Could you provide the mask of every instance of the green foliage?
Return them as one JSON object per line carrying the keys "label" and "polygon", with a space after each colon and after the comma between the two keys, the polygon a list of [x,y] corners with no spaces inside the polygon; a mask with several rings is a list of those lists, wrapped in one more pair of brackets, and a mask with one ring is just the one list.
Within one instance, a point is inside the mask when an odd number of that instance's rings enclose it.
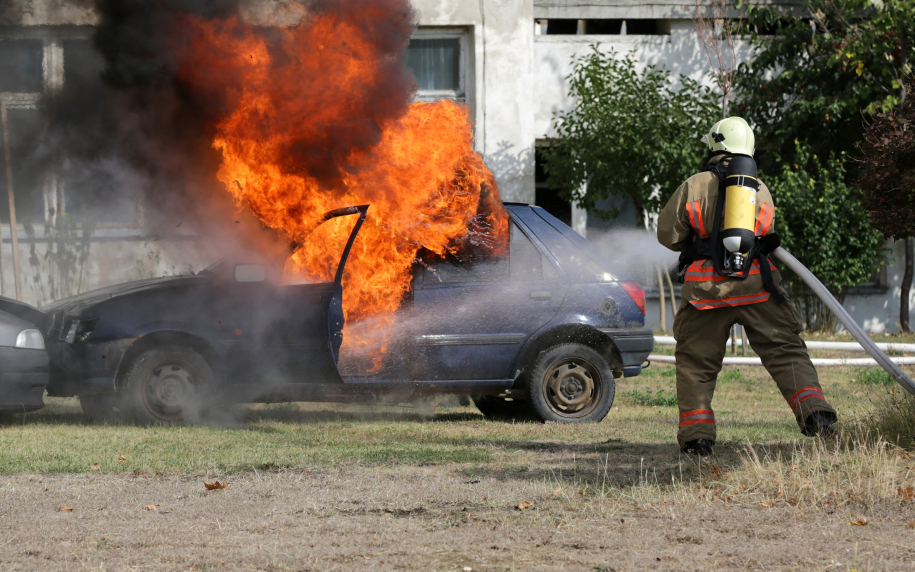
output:
{"label": "green foliage", "polygon": [[717,378],[717,382],[727,382],[740,381],[742,378],[742,374],[739,368],[735,368],[731,369],[728,369],[719,374]]}
{"label": "green foliage", "polygon": [[773,163],[775,155],[789,156],[795,137],[810,145],[814,153],[824,157],[831,151],[850,152],[862,137],[862,113],[886,112],[898,104],[902,93],[903,78],[912,72],[909,57],[910,46],[915,40],[915,4],[909,0],[802,0],[800,12],[812,15],[816,26],[815,34],[808,18],[796,18],[781,7],[738,2],[738,7],[745,9],[751,39],[758,51],[757,58],[739,67],[736,82],[739,98],[734,111],[757,127],[757,147],[775,152],[761,157],[762,168],[769,171],[778,170]]}
{"label": "green foliage", "polygon": [[897,381],[880,367],[867,367],[855,369],[853,381],[865,385],[874,385],[895,386]]}
{"label": "green foliage", "polygon": [[867,281],[871,277],[882,242],[881,235],[870,226],[866,212],[862,209],[860,191],[845,183],[845,154],[830,154],[823,160],[813,153],[807,144],[796,142],[793,164],[783,163],[784,169],[779,176],[769,179],[776,208],[776,224],[784,247],[796,257],[825,284],[839,289]]}
{"label": "green foliage", "polygon": [[39,255],[34,227],[27,218],[23,226],[29,239],[29,266],[31,273],[31,285],[38,306],[81,293],[86,277],[86,266],[90,253],[90,241],[95,225],[92,221],[84,222],[80,233],[74,220],[67,214],[62,213],[45,222],[44,229],[46,247],[44,253]]}
{"label": "green foliage", "polygon": [[699,138],[720,116],[719,101],[711,90],[684,76],[679,76],[680,88],[675,90],[667,69],[648,66],[642,71],[637,71],[633,54],[620,58],[616,52],[601,53],[598,45],[592,45],[589,53],[573,58],[573,70],[568,78],[570,94],[576,103],[571,111],[554,113],[554,127],[557,137],[544,153],[549,184],[600,218],[617,218],[620,209],[597,204],[610,196],[632,200],[638,214],[637,225],[641,226],[644,213],[658,213],[679,184],[700,169],[704,154]]}
{"label": "green foliage", "polygon": [[660,389],[653,392],[650,388],[644,391],[638,390],[627,391],[623,395],[639,405],[652,406],[660,406],[673,407],[678,405],[677,394]]}
{"label": "green foliage", "polygon": [[[846,183],[844,152],[837,155],[831,153],[823,160],[813,153],[807,143],[795,142],[794,163],[779,161],[783,169],[780,175],[768,180],[776,207],[776,227],[781,237],[784,248],[796,257],[842,302],[846,288],[869,280],[879,261],[879,253],[883,243],[880,234],[870,226],[866,211],[862,208],[860,191]],[[814,331],[833,331],[836,325],[835,317],[798,277],[787,270],[783,270],[783,277],[792,296],[797,301],[807,329]]]}

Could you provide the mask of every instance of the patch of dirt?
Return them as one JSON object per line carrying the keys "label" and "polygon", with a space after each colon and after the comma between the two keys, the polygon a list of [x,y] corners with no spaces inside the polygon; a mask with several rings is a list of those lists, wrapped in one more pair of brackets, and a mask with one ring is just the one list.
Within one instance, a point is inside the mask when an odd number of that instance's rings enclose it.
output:
{"label": "patch of dirt", "polygon": [[[592,497],[561,498],[555,494],[556,483],[545,479],[507,481],[491,475],[468,480],[465,474],[445,467],[362,468],[356,467],[210,476],[204,480],[228,482],[227,489],[206,491],[199,475],[33,475],[0,477],[0,570],[254,570],[277,571],[346,570],[571,570],[592,571],[724,569],[758,570],[899,570],[911,568],[915,530],[905,528],[912,515],[905,505],[890,505],[864,513],[827,512],[823,508],[742,506],[728,503],[642,506]],[[849,525],[864,516],[868,526]]]}

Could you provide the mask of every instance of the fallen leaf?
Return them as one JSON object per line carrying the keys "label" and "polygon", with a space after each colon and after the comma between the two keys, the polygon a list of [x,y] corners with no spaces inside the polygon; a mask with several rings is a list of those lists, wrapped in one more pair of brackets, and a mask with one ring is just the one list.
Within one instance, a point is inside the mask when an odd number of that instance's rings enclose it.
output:
{"label": "fallen leaf", "polygon": [[100,467],[99,463],[95,463],[90,467],[94,470],[99,470],[100,468]]}
{"label": "fallen leaf", "polygon": [[776,501],[763,501],[759,504],[764,507],[774,507],[776,503],[774,502]]}
{"label": "fallen leaf", "polygon": [[534,503],[527,501],[522,501],[517,504],[516,509],[521,511],[526,510],[532,507]]}
{"label": "fallen leaf", "polygon": [[791,498],[786,501],[790,506],[795,506],[798,504],[798,500],[795,498]]}
{"label": "fallen leaf", "polygon": [[57,508],[57,511],[62,512],[72,512],[74,509],[70,507],[64,505]]}
{"label": "fallen leaf", "polygon": [[160,505],[156,504],[149,504],[144,507],[144,510],[151,511],[156,511]]}
{"label": "fallen leaf", "polygon": [[127,458],[123,456],[119,456],[118,459],[121,462],[126,462]]}
{"label": "fallen leaf", "polygon": [[906,525],[907,530],[908,529],[915,529],[915,521],[912,521],[908,523]]}
{"label": "fallen leaf", "polygon": [[856,526],[866,526],[870,524],[868,519],[866,517],[862,517],[855,521],[851,521],[849,525]]}
{"label": "fallen leaf", "polygon": [[221,483],[218,480],[211,483],[208,483],[204,481],[204,485],[207,490],[217,490],[226,488],[228,484],[227,482]]}
{"label": "fallen leaf", "polygon": [[897,491],[899,496],[904,500],[909,500],[915,498],[915,487],[906,487],[898,486]]}
{"label": "fallen leaf", "polygon": [[716,478],[721,479],[723,478],[719,466],[716,465],[712,467],[711,471],[715,476]]}

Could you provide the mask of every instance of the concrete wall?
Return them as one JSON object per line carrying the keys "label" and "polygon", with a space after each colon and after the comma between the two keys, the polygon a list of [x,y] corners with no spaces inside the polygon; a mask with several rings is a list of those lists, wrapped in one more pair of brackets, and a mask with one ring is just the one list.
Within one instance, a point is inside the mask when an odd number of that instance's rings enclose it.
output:
{"label": "concrete wall", "polygon": [[534,203],[534,136],[530,110],[534,105],[532,78],[533,37],[533,8],[531,0],[488,0],[484,2],[469,2],[458,0],[414,0],[413,4],[420,16],[419,25],[423,27],[459,27],[468,29],[472,46],[472,83],[470,96],[475,122],[475,145],[494,173],[503,200]]}

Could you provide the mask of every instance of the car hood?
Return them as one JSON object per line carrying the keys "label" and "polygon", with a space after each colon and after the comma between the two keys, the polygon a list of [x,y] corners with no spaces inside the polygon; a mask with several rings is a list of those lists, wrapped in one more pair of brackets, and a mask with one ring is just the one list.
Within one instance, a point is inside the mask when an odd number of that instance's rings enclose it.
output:
{"label": "car hood", "polygon": [[210,280],[210,276],[202,275],[194,275],[190,276],[177,276],[149,279],[110,286],[63,299],[41,307],[40,311],[46,314],[63,311],[69,314],[78,314],[93,306],[112,299],[133,295],[141,292],[179,288],[203,283]]}

